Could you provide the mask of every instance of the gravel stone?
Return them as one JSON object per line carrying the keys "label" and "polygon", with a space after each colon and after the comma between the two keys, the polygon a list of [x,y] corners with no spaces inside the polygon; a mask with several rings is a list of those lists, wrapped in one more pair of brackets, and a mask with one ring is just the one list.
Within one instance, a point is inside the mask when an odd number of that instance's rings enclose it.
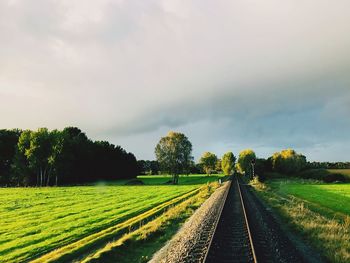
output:
{"label": "gravel stone", "polygon": [[225,182],[222,186],[215,191],[196,211],[184,225],[180,229],[176,235],[161,249],[157,252],[149,262],[152,263],[189,263],[202,262],[211,238],[213,234],[216,221],[219,215],[221,205],[224,201],[224,196],[229,186],[228,182]]}

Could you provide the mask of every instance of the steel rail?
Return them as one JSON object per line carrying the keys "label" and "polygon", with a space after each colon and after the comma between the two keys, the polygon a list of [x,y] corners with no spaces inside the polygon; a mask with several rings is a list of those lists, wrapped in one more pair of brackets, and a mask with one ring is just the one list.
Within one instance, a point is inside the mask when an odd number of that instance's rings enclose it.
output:
{"label": "steel rail", "polygon": [[238,186],[239,194],[241,202],[244,215],[246,225],[250,242],[250,244],[253,256],[254,262],[255,263],[259,262],[257,260],[257,259],[254,247],[254,245],[253,241],[252,236],[249,225],[246,211],[245,206],[242,195],[240,187],[240,185],[237,178],[236,177],[236,181]]}
{"label": "steel rail", "polygon": [[[241,207],[243,211],[244,219],[246,228],[248,233],[250,249],[253,257],[253,262],[256,263],[258,262],[255,251],[253,241],[252,235],[250,229],[248,220],[246,210],[241,191],[239,182],[237,177],[235,177],[236,183],[237,183],[238,191],[240,199]],[[206,262],[207,260],[208,255],[211,249],[212,243],[219,223],[222,216],[222,215],[227,198],[230,191],[231,185],[234,182],[230,181],[229,184],[228,188],[224,196],[224,200],[221,205],[219,214],[215,222],[213,233],[210,239],[209,243],[203,262]],[[236,220],[233,217],[232,220]]]}
{"label": "steel rail", "polygon": [[223,200],[219,209],[219,214],[215,222],[214,226],[214,230],[209,242],[207,250],[204,257],[203,262],[206,262],[209,251],[213,240],[214,235],[217,229],[218,224],[220,220],[224,206],[225,205],[228,194],[231,187],[232,181],[229,181],[228,184],[226,191],[224,194],[224,196]]}

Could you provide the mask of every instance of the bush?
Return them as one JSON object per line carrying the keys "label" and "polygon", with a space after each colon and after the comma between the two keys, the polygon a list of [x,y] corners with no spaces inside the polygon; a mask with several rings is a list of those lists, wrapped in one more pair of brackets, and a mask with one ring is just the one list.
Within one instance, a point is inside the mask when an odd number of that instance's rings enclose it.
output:
{"label": "bush", "polygon": [[272,171],[272,163],[271,159],[256,159],[255,166],[255,174],[259,176],[259,180],[262,182],[264,182],[269,176],[269,175]]}
{"label": "bush", "polygon": [[287,175],[275,172],[268,172],[264,174],[264,180],[261,179],[261,175],[260,174],[256,174],[259,175],[260,180],[263,181],[269,179],[280,179],[287,178]]}
{"label": "bush", "polygon": [[345,176],[341,174],[334,173],[330,173],[324,177],[323,180],[323,181],[327,183],[338,182],[345,182],[346,180]]}
{"label": "bush", "polygon": [[306,170],[297,174],[296,176],[301,178],[306,179],[323,180],[327,175],[331,174],[325,169],[308,169],[310,170]]}
{"label": "bush", "polygon": [[338,181],[341,182],[346,182],[346,179],[344,175],[336,173],[332,173],[325,169],[310,169],[299,173],[295,176],[305,179],[311,179],[325,181],[323,182],[329,183]]}

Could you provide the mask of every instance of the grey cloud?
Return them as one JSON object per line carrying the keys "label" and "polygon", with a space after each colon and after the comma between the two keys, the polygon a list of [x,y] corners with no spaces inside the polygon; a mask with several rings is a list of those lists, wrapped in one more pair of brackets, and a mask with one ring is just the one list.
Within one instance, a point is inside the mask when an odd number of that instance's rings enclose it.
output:
{"label": "grey cloud", "polygon": [[293,146],[311,153],[314,148],[319,158],[344,158],[339,142],[345,141],[349,130],[350,64],[349,1],[311,0],[302,2],[269,0],[265,1],[175,1],[171,0],[121,1],[23,1],[18,0],[0,2],[0,35],[5,41],[0,42],[0,100],[1,126],[29,128],[47,126],[59,129],[67,125],[79,125],[95,138],[112,140],[132,150],[139,156],[153,156],[153,146],[144,143],[137,145],[134,141],[143,142],[147,137],[152,145],[167,129],[179,129],[194,137],[197,154],[207,148],[219,151],[229,147],[255,146],[264,154],[280,147]]}

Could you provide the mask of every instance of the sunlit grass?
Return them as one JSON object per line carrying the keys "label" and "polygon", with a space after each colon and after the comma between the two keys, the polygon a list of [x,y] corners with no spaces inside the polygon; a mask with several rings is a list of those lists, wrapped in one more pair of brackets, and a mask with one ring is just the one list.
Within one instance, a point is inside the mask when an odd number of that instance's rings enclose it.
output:
{"label": "sunlit grass", "polygon": [[313,184],[304,180],[274,180],[267,183],[265,189],[256,188],[259,194],[284,220],[284,222],[301,235],[303,239],[307,240],[323,254],[331,262],[350,262],[350,215],[349,210],[350,184]]}
{"label": "sunlit grass", "polygon": [[[191,184],[189,185],[197,184],[201,184],[209,182],[214,182],[223,177],[225,176],[221,174],[213,174],[209,176],[204,175],[200,174],[196,174],[194,175],[180,175],[179,180],[179,185],[186,185]],[[168,175],[144,175],[136,177],[146,184],[164,184],[170,181],[172,176]]]}
{"label": "sunlit grass", "polygon": [[[38,255],[44,254],[58,247],[69,244],[82,238],[127,220],[158,205],[199,187],[200,183],[204,183],[209,180],[204,176],[193,177],[189,176],[187,184],[175,186],[169,185],[126,186],[116,185],[83,186],[48,188],[0,188],[0,262],[23,261],[30,259]],[[194,184],[189,184],[192,179]],[[212,178],[208,181],[217,179]]]}
{"label": "sunlit grass", "polygon": [[158,250],[162,244],[173,235],[184,220],[192,215],[195,209],[199,207],[215,190],[220,185],[213,183],[209,185],[201,187],[198,193],[180,204],[172,207],[151,222],[149,222],[137,230],[127,234],[115,241],[107,244],[106,246],[87,257],[81,262],[133,262],[148,261],[151,255]]}
{"label": "sunlit grass", "polygon": [[[277,190],[284,194],[291,195],[305,200],[313,203],[320,206],[333,210],[335,212],[340,212],[345,214],[350,215],[350,184],[307,184],[291,183],[286,184],[280,184]],[[274,186],[276,187],[276,182]]]}

